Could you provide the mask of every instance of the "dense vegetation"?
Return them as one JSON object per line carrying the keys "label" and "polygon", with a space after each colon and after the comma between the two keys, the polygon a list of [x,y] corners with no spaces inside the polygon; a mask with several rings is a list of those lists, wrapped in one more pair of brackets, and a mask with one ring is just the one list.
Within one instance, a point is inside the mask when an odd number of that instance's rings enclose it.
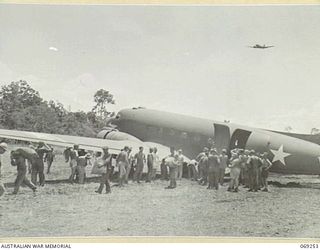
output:
{"label": "dense vegetation", "polygon": [[55,102],[51,100],[47,101],[40,97],[39,92],[30,87],[30,86],[26,81],[20,80],[20,81],[10,83],[12,84],[2,86],[0,92],[0,127],[6,129],[11,129],[29,131],[51,133],[73,135],[86,136],[90,137],[95,136],[100,129],[105,126],[108,118],[113,116],[115,114],[107,111],[106,107],[107,103],[114,104],[113,96],[108,91],[101,89],[97,91],[94,97],[95,105],[90,112],[68,112],[61,103]]}

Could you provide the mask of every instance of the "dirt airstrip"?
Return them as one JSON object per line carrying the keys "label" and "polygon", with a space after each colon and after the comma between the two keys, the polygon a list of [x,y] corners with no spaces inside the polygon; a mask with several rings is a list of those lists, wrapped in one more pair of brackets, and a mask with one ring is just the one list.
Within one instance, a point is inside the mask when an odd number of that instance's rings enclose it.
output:
{"label": "dirt airstrip", "polygon": [[[145,183],[139,184],[131,182],[123,188],[113,187],[111,194],[95,194],[98,183],[90,182],[83,185],[63,183],[50,183],[41,188],[34,194],[27,187],[22,187],[18,195],[11,195],[12,189],[9,184],[6,193],[0,199],[0,237],[29,236],[43,236],[47,237],[64,236],[202,236],[257,237],[320,237],[320,179],[316,176],[292,176],[286,177],[274,175],[269,180],[276,184],[270,186],[270,192],[251,193],[240,187],[240,193],[231,193],[226,191],[227,183],[217,191],[208,190],[194,182],[184,179],[178,182],[178,187],[174,190],[165,190],[166,181],[157,180],[152,183]],[[62,156],[58,155],[52,169],[52,173],[46,176],[48,180],[67,179],[69,172],[69,168],[64,162]],[[3,158],[2,183],[12,183],[15,177],[15,168],[10,165],[6,154]],[[297,183],[290,187],[289,183]]]}

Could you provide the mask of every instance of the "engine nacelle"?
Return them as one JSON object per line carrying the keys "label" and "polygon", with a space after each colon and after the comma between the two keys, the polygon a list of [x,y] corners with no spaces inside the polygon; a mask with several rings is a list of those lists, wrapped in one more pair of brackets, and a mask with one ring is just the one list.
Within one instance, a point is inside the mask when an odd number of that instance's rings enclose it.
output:
{"label": "engine nacelle", "polygon": [[141,142],[141,140],[136,137],[131,135],[127,133],[121,132],[116,129],[107,127],[100,131],[97,135],[98,138],[105,139],[121,141],[122,140],[126,140],[138,142]]}

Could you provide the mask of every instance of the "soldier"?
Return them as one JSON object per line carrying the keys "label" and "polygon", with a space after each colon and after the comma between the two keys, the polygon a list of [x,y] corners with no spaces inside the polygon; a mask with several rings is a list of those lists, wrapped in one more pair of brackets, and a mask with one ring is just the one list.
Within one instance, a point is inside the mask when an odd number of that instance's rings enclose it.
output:
{"label": "soldier", "polygon": [[201,172],[202,172],[202,176],[200,180],[199,179],[199,184],[204,186],[207,185],[208,173],[208,157],[209,153],[207,148],[206,151],[203,152],[206,153],[202,156],[199,162],[198,166]]}
{"label": "soldier", "polygon": [[176,155],[172,156],[171,154],[168,158],[167,156],[166,162],[169,168],[170,182],[168,187],[165,188],[167,189],[173,189],[177,187],[176,179],[177,175],[177,169],[179,165],[179,157],[177,153]]}
{"label": "soldier", "polygon": [[191,175],[191,179],[192,181],[196,181],[198,178],[197,168],[198,162],[194,159],[190,161],[188,165],[189,170],[190,168]]}
{"label": "soldier", "polygon": [[163,158],[161,162],[160,169],[161,167],[161,180],[168,180],[168,172],[167,165],[165,161],[165,158]]}
{"label": "soldier", "polygon": [[1,169],[2,165],[1,160],[1,155],[5,153],[7,150],[7,144],[3,142],[1,142],[0,145],[0,197],[4,194],[5,190],[4,186],[1,181]]}
{"label": "soldier", "polygon": [[228,166],[228,161],[229,161],[227,153],[227,151],[228,150],[224,149],[223,148],[222,153],[220,156],[219,174],[219,182],[221,186],[223,185],[224,181],[225,171]]}
{"label": "soldier", "polygon": [[67,160],[65,161],[68,162],[69,160],[69,165],[71,170],[71,174],[69,178],[70,183],[72,184],[74,183],[77,167],[78,162],[79,154],[78,155],[79,146],[75,144],[72,148],[66,149],[69,150],[69,156]]}
{"label": "soldier", "polygon": [[129,176],[132,168],[133,162],[134,164],[134,159],[131,153],[132,151],[132,147],[129,147],[128,154],[128,164],[126,169],[125,184],[128,184]]}
{"label": "soldier", "polygon": [[239,156],[240,157],[234,157],[229,166],[230,170],[230,175],[231,179],[227,191],[231,191],[238,192],[239,180],[240,173],[244,158]]}
{"label": "soldier", "polygon": [[85,180],[86,172],[86,166],[90,164],[91,166],[91,160],[90,162],[91,156],[88,152],[85,156],[79,156],[78,160],[77,169],[79,176],[79,184],[84,184]]}
{"label": "soldier", "polygon": [[51,150],[45,154],[45,156],[44,160],[47,164],[47,174],[51,173],[50,172],[50,169],[52,165],[55,155],[53,151],[53,149],[51,146]]}
{"label": "soldier", "polygon": [[154,147],[153,152],[153,162],[152,177],[151,179],[154,181],[156,177],[156,173],[158,170],[160,165],[160,161],[158,153],[157,153],[158,151],[156,147]]}
{"label": "soldier", "polygon": [[182,179],[183,171],[183,167],[184,159],[182,153],[182,149],[179,149],[178,152],[178,162],[179,166],[178,164],[177,175],[177,179],[180,180]]}
{"label": "soldier", "polygon": [[109,148],[108,147],[104,147],[103,150],[103,154],[101,158],[100,157],[102,164],[98,165],[98,168],[102,168],[104,169],[104,173],[102,173],[98,190],[94,191],[97,193],[101,194],[105,184],[106,188],[106,193],[110,193],[111,191],[110,184],[109,180],[111,171],[111,165],[112,155],[108,152]]}
{"label": "soldier", "polygon": [[268,153],[266,152],[263,153],[262,164],[261,171],[262,187],[263,187],[262,191],[267,192],[268,192],[268,185],[267,180],[268,176],[268,172],[272,165],[272,163],[267,159]]}
{"label": "soldier", "polygon": [[208,176],[209,184],[207,188],[207,189],[211,189],[215,188],[217,191],[219,187],[219,170],[220,160],[217,152],[215,149],[211,149],[208,158]]}
{"label": "soldier", "polygon": [[125,180],[126,174],[126,170],[128,163],[129,165],[128,157],[128,153],[129,147],[127,146],[125,146],[123,150],[119,153],[116,159],[116,163],[119,170],[119,187],[123,187],[124,182]]}
{"label": "soldier", "polygon": [[244,159],[243,168],[243,184],[245,188],[248,188],[250,185],[249,172],[250,166],[249,162],[250,152],[249,150],[245,150],[243,155]]}
{"label": "soldier", "polygon": [[153,167],[153,148],[150,148],[149,150],[149,154],[147,156],[147,165],[148,169],[146,182],[151,182]]}
{"label": "soldier", "polygon": [[17,175],[16,179],[14,183],[15,185],[14,189],[13,194],[17,194],[21,185],[21,184],[25,184],[27,186],[35,192],[36,190],[36,186],[31,182],[27,179],[26,174],[27,172],[26,159],[25,155],[24,155],[19,149],[11,151],[11,157],[10,155],[11,161],[11,165],[13,166],[17,166]]}
{"label": "soldier", "polygon": [[144,165],[146,162],[146,158],[144,153],[143,152],[143,147],[139,147],[139,152],[135,154],[134,158],[136,163],[134,177],[134,181],[137,181],[137,183],[140,183],[140,181],[143,171]]}
{"label": "soldier", "polygon": [[37,147],[35,150],[37,153],[39,157],[34,159],[34,160],[32,163],[31,178],[31,182],[35,184],[37,183],[37,176],[39,176],[39,184],[40,186],[44,186],[45,181],[44,168],[44,155],[52,150],[51,149],[51,148],[43,142],[39,142]]}
{"label": "soldier", "polygon": [[250,151],[250,156],[248,160],[249,166],[249,177],[250,181],[249,192],[253,191],[256,192],[258,191],[258,173],[259,169],[262,164],[261,159],[255,155],[255,151],[253,150]]}
{"label": "soldier", "polygon": [[202,164],[200,162],[202,158],[202,157],[206,156],[207,152],[208,152],[208,148],[206,147],[204,147],[203,152],[199,153],[200,154],[196,157],[196,161],[200,164],[198,164],[198,171],[199,183],[203,177],[203,173]]}

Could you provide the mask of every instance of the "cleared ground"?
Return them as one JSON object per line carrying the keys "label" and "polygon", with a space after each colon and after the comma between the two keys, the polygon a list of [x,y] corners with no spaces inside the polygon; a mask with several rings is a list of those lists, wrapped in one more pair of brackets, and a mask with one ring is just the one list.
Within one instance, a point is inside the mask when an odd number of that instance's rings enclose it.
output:
{"label": "cleared ground", "polygon": [[[183,180],[178,183],[178,188],[174,190],[164,190],[168,182],[158,180],[153,183],[131,183],[123,188],[113,187],[111,194],[97,194],[93,191],[97,188],[98,183],[88,183],[84,185],[62,183],[48,184],[35,194],[26,187],[22,187],[19,195],[10,195],[12,188],[7,188],[7,193],[0,198],[0,237],[27,236],[45,236],[49,237],[58,236],[232,236],[255,237],[320,237],[320,231],[320,191],[317,187],[320,183],[318,177],[298,177],[292,176],[286,178],[275,176],[270,180],[285,184],[293,181],[303,186],[294,188],[270,186],[270,193],[259,192],[254,194],[241,188],[239,193],[228,193],[225,185],[218,191],[208,190],[194,182]],[[68,176],[70,170],[59,155],[47,179],[62,179]],[[15,168],[5,164],[3,168],[3,175],[2,182],[14,182]],[[7,163],[6,155],[3,163]]]}

